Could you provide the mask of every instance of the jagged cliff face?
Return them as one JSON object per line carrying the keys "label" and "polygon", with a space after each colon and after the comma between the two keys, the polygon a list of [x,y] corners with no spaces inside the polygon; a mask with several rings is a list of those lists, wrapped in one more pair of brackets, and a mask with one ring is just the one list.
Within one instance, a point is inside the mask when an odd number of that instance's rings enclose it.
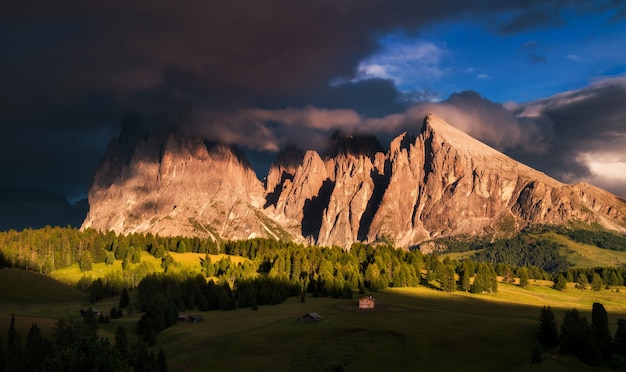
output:
{"label": "jagged cliff face", "polygon": [[140,232],[150,232],[162,235],[181,235],[209,237],[213,239],[245,239],[255,237],[278,237],[276,228],[269,219],[263,217],[264,189],[242,154],[235,148],[217,144],[208,144],[198,138],[172,133],[164,137],[150,134],[142,138],[137,136],[121,137],[112,141],[94,179],[89,195],[90,210],[82,227],[115,231],[119,233]]}
{"label": "jagged cliff face", "polygon": [[285,149],[270,170],[263,189],[243,155],[232,148],[219,145],[208,145],[198,139],[172,134],[163,139],[156,136],[113,141],[97,173],[89,196],[91,209],[83,226],[120,232],[147,231],[164,235],[197,235],[225,239],[236,239],[260,236],[309,241],[314,244],[349,246],[356,241],[370,242],[387,241],[406,248],[431,238],[461,234],[480,235],[509,234],[531,224],[566,224],[574,220],[598,223],[612,230],[626,231],[626,202],[607,192],[586,184],[566,185],[515,161],[461,132],[435,116],[429,115],[417,137],[404,133],[393,140],[387,153],[373,137],[334,138],[336,147],[334,155],[323,159],[314,151],[303,152],[294,148]]}

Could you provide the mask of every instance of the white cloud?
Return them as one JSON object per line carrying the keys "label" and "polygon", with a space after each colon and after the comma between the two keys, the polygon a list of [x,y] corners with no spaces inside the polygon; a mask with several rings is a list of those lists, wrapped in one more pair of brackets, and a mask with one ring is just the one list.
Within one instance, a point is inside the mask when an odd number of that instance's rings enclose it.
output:
{"label": "white cloud", "polygon": [[590,172],[593,178],[597,178],[612,181],[626,181],[626,159],[620,159],[624,155],[620,153],[602,152],[591,153],[593,152],[589,152],[585,153],[581,153],[577,160],[586,165]]}
{"label": "white cloud", "polygon": [[442,67],[442,60],[450,53],[447,49],[429,42],[402,39],[388,44],[378,53],[362,61],[358,67],[359,79],[376,77],[378,78],[393,79],[398,86],[415,84],[426,81],[435,81],[440,79],[446,75],[445,68]]}
{"label": "white cloud", "polygon": [[569,60],[576,62],[583,62],[583,59],[580,57],[574,54],[569,54],[565,57]]}
{"label": "white cloud", "polygon": [[477,77],[478,79],[485,80],[491,80],[492,78],[492,77],[486,74],[478,74]]}

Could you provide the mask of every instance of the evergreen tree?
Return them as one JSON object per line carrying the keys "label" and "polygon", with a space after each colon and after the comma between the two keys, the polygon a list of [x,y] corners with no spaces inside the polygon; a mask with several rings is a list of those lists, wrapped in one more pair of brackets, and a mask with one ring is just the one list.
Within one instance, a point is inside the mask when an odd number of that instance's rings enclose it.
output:
{"label": "evergreen tree", "polygon": [[115,261],[115,256],[113,252],[108,252],[105,259],[105,263],[108,265],[113,265],[113,264]]}
{"label": "evergreen tree", "polygon": [[610,360],[613,352],[612,347],[613,341],[610,334],[608,320],[608,315],[603,305],[597,302],[592,304],[592,316],[591,325],[594,335],[598,342],[602,355],[605,360]]}
{"label": "evergreen tree", "polygon": [[561,291],[566,289],[566,286],[567,282],[565,278],[562,274],[558,274],[555,280],[552,288],[557,290],[561,290]]}
{"label": "evergreen tree", "polygon": [[20,336],[15,327],[15,317],[13,313],[10,322],[10,326],[8,332],[7,344],[6,353],[6,365],[9,371],[11,370],[20,371],[23,366],[22,350]]}
{"label": "evergreen tree", "polygon": [[580,346],[579,347],[577,355],[581,361],[591,366],[597,366],[601,364],[602,360],[602,354],[600,345],[597,339],[591,326],[586,324]]}
{"label": "evergreen tree", "polygon": [[529,284],[529,278],[528,271],[526,267],[523,267],[518,270],[518,274],[520,279],[520,284],[519,282],[520,287],[527,287]]}
{"label": "evergreen tree", "polygon": [[131,258],[131,262],[137,264],[141,262],[141,255],[142,251],[140,247],[137,247],[134,251]]}
{"label": "evergreen tree", "polygon": [[593,291],[599,291],[601,290],[604,283],[601,277],[598,273],[594,273],[592,280],[591,286]]}
{"label": "evergreen tree", "polygon": [[365,294],[365,286],[362,280],[359,280],[359,288],[358,286],[359,290],[358,293],[361,294]]}
{"label": "evergreen tree", "polygon": [[79,265],[80,270],[84,272],[87,271],[91,271],[93,262],[90,252],[86,249],[81,256],[80,260]]}
{"label": "evergreen tree", "polygon": [[175,261],[174,260],[169,254],[167,255],[165,255],[162,259],[161,266],[164,270],[166,272],[171,264]]}
{"label": "evergreen tree", "polygon": [[118,312],[116,307],[112,307],[110,310],[109,314],[109,318],[112,319],[117,319],[118,317]]}
{"label": "evergreen tree", "polygon": [[115,347],[120,353],[124,358],[126,358],[129,350],[128,339],[125,327],[121,325],[119,325],[116,332],[115,339]]}
{"label": "evergreen tree", "polygon": [[579,312],[574,308],[565,313],[561,329],[561,337],[560,352],[563,354],[571,354],[578,355],[585,336],[585,332],[588,327],[588,323],[586,319],[580,316]]}
{"label": "evergreen tree", "polygon": [[581,273],[577,276],[575,288],[583,290],[587,289],[587,287],[589,284],[587,276],[583,273]]}
{"label": "evergreen tree", "polygon": [[460,285],[461,290],[466,292],[470,291],[471,287],[470,280],[471,274],[469,270],[467,262],[463,262],[459,275],[459,279]]}
{"label": "evergreen tree", "polygon": [[441,280],[442,290],[446,292],[452,292],[455,290],[456,286],[455,273],[454,268],[450,265],[446,265],[444,269],[443,268],[443,272]]}
{"label": "evergreen tree", "polygon": [[36,323],[33,323],[30,328],[26,341],[26,369],[30,371],[36,370],[43,361],[52,351],[52,345],[44,337]]}
{"label": "evergreen tree", "polygon": [[123,308],[127,307],[130,301],[130,299],[127,288],[125,287],[124,287],[120,295],[119,306],[119,308]]}
{"label": "evergreen tree", "polygon": [[557,345],[559,341],[557,323],[554,314],[549,306],[544,306],[540,313],[540,317],[538,334],[538,338],[541,343],[549,347],[553,347]]}
{"label": "evergreen tree", "polygon": [[614,350],[616,354],[623,356],[621,357],[626,357],[626,319],[618,319],[617,321],[618,327],[615,334],[614,341]]}
{"label": "evergreen tree", "polygon": [[347,299],[352,299],[353,297],[353,293],[352,289],[347,282],[344,285],[342,292],[342,298]]}

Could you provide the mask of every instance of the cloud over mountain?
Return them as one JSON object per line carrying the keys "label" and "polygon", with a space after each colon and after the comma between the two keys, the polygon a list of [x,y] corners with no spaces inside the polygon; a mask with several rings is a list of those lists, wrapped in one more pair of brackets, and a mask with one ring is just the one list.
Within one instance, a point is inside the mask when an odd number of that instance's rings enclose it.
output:
{"label": "cloud over mountain", "polygon": [[[258,1],[236,0],[225,2],[191,1],[184,4],[164,1],[123,1],[89,2],[70,0],[61,2],[10,2],[0,7],[0,48],[4,57],[0,61],[0,123],[3,133],[0,139],[0,166],[5,172],[5,182],[35,184],[76,195],[84,191],[110,137],[116,133],[128,112],[142,115],[148,123],[177,122],[214,140],[239,143],[254,151],[274,151],[289,142],[318,149],[335,129],[394,135],[393,131],[414,127],[412,120],[430,110],[494,146],[523,154],[563,147],[561,143],[551,144],[550,139],[559,136],[563,127],[552,118],[515,117],[510,111],[471,92],[458,93],[441,103],[414,104],[418,101],[431,101],[434,96],[427,90],[404,92],[382,73],[369,73],[373,78],[355,81],[363,61],[381,51],[380,37],[392,33],[409,36],[419,35],[436,23],[459,21],[482,25],[488,30],[502,35],[566,24],[565,14],[556,10],[566,8],[581,14],[601,12],[611,8],[615,17],[623,17],[625,6],[608,2],[552,0],[545,2],[510,1],[504,2],[447,0],[427,3],[411,1],[353,0],[298,2],[279,0]],[[434,62],[444,48],[426,44],[416,44],[429,53],[415,56],[433,68],[428,75],[441,73]],[[571,174],[584,176],[584,163]],[[610,123],[602,122],[596,127],[599,131]]]}

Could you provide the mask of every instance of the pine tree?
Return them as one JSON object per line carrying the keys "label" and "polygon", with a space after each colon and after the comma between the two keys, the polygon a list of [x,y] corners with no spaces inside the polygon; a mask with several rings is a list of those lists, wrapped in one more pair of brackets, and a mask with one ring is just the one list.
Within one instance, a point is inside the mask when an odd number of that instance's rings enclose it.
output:
{"label": "pine tree", "polygon": [[593,291],[599,291],[601,290],[604,283],[601,277],[598,273],[594,273],[592,280],[591,286]]}
{"label": "pine tree", "polygon": [[610,334],[608,320],[608,315],[604,307],[601,303],[593,303],[592,308],[592,315],[591,326],[593,330],[595,338],[597,339],[602,356],[606,361],[610,360],[613,352],[612,347],[613,341]]}
{"label": "pine tree", "polygon": [[601,364],[602,360],[602,354],[600,345],[597,339],[591,326],[586,324],[580,346],[579,347],[577,355],[581,361],[591,366],[597,366]]}
{"label": "pine tree", "polygon": [[127,288],[125,287],[124,287],[120,295],[119,306],[119,308],[123,308],[127,307],[130,301],[130,299]]}
{"label": "pine tree", "polygon": [[120,353],[124,358],[126,358],[128,354],[128,339],[125,327],[120,325],[119,325],[116,332],[115,339],[115,347]]}
{"label": "pine tree", "polygon": [[454,268],[450,265],[446,265],[443,271],[441,282],[442,286],[442,290],[446,292],[452,292],[455,290],[456,284]]}
{"label": "pine tree", "polygon": [[614,341],[614,352],[626,358],[626,319],[618,319],[617,321],[618,327],[615,334]]}
{"label": "pine tree", "polygon": [[106,257],[105,259],[105,263],[108,265],[113,265],[113,264],[115,261],[115,256],[113,252],[108,252]]}
{"label": "pine tree", "polygon": [[84,272],[87,271],[91,271],[93,262],[91,255],[88,250],[85,250],[82,255],[79,262],[79,266],[80,270]]}
{"label": "pine tree", "polygon": [[558,274],[558,275],[554,281],[554,284],[552,288],[557,290],[561,290],[561,291],[566,289],[567,282],[565,278],[562,274]]}
{"label": "pine tree", "polygon": [[32,371],[37,369],[46,357],[52,347],[44,337],[40,329],[37,324],[33,323],[29,331],[27,338],[25,351],[27,356],[26,361],[27,369]]}
{"label": "pine tree", "polygon": [[8,332],[7,344],[6,353],[6,366],[11,370],[20,371],[22,368],[22,352],[20,336],[15,327],[15,318],[14,313],[11,318],[10,325]]}
{"label": "pine tree", "polygon": [[549,347],[553,347],[557,345],[559,341],[557,323],[554,314],[549,306],[544,306],[540,313],[540,317],[538,334],[538,338],[541,343]]}
{"label": "pine tree", "polygon": [[470,278],[471,275],[468,267],[467,262],[463,262],[460,272],[459,277],[460,286],[461,290],[467,292],[471,289]]}
{"label": "pine tree", "polygon": [[526,267],[523,267],[518,270],[518,273],[520,280],[519,286],[525,288],[523,287],[527,287],[529,284],[529,278],[528,271]]}
{"label": "pine tree", "polygon": [[585,337],[585,331],[588,326],[587,320],[583,317],[581,317],[577,309],[573,308],[565,313],[561,329],[560,340],[561,338],[560,351],[563,354],[572,354],[577,355],[583,342],[583,338]]}
{"label": "pine tree", "polygon": [[588,279],[586,275],[582,273],[580,273],[577,278],[575,288],[583,290],[587,289],[587,287],[589,284]]}

